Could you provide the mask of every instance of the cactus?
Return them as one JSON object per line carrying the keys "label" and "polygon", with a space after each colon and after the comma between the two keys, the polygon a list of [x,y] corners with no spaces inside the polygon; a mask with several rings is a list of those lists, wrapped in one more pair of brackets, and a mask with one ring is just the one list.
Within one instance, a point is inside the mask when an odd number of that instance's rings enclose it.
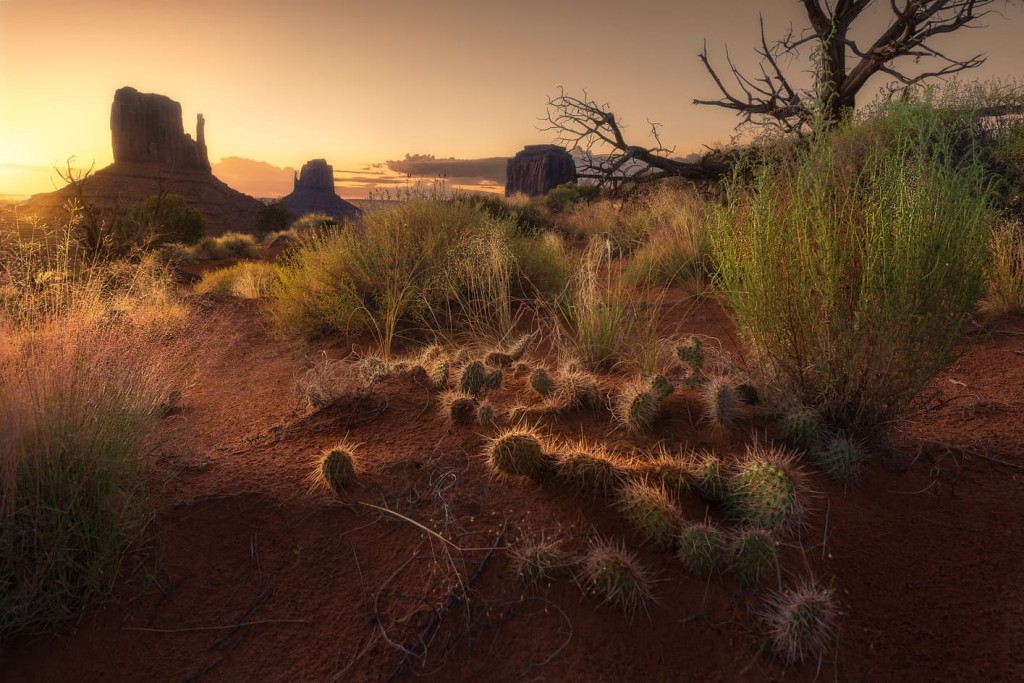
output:
{"label": "cactus", "polygon": [[674,385],[661,374],[655,374],[650,377],[649,382],[650,389],[660,398],[663,399],[672,394],[674,390]]}
{"label": "cactus", "polygon": [[562,409],[572,409],[578,407],[583,407],[591,409],[597,408],[601,402],[600,391],[595,378],[587,372],[562,368],[558,373],[554,389],[550,397],[553,404]]}
{"label": "cactus", "polygon": [[321,456],[318,467],[318,474],[317,481],[320,486],[328,489],[340,495],[350,487],[355,478],[355,468],[352,453],[354,449],[350,445],[342,443],[327,451]]}
{"label": "cactus", "polygon": [[703,348],[703,344],[701,339],[694,337],[689,339],[686,343],[677,347],[676,352],[680,361],[687,364],[694,375],[700,375],[703,371],[705,358]]}
{"label": "cactus", "polygon": [[493,405],[488,401],[484,401],[476,407],[476,420],[479,425],[487,427],[495,425],[495,411]]}
{"label": "cactus", "polygon": [[767,570],[773,566],[776,558],[776,544],[770,532],[756,528],[746,528],[733,535],[730,543],[729,554],[729,570],[740,584],[749,587],[756,586]]}
{"label": "cactus", "polygon": [[618,490],[624,480],[624,473],[605,452],[582,441],[573,445],[563,454],[559,456],[555,464],[555,475],[558,480],[572,487],[580,493],[607,496]]}
{"label": "cactus", "polygon": [[577,562],[575,558],[563,549],[559,541],[526,541],[511,549],[512,561],[516,574],[525,585],[533,586],[545,583],[570,575]]}
{"label": "cactus", "polygon": [[545,368],[538,368],[530,375],[530,385],[540,395],[546,397],[550,396],[556,387],[555,383]]}
{"label": "cactus", "polygon": [[788,665],[796,664],[828,650],[834,641],[837,612],[833,591],[808,583],[791,590],[772,594],[766,599],[765,608],[759,612],[766,625],[769,643],[773,653]]}
{"label": "cactus", "polygon": [[651,428],[660,413],[661,405],[659,396],[651,390],[647,382],[641,378],[626,385],[617,397],[613,406],[613,416],[630,431],[638,432]]}
{"label": "cactus", "polygon": [[766,529],[784,529],[800,524],[803,512],[802,494],[797,481],[797,473],[792,464],[791,458],[778,448],[748,447],[747,453],[730,482],[729,501],[731,508],[741,521]]}
{"label": "cactus", "polygon": [[484,365],[479,361],[473,361],[464,367],[460,377],[460,388],[462,392],[469,394],[475,394],[479,393],[485,384],[487,374]]}
{"label": "cactus", "polygon": [[432,363],[427,370],[428,377],[431,387],[438,390],[446,387],[448,383],[450,375],[450,367],[447,360],[443,359],[439,359]]}
{"label": "cactus", "polygon": [[486,453],[489,464],[498,472],[507,475],[528,476],[536,479],[541,477],[545,468],[545,464],[542,444],[536,433],[531,429],[518,428],[505,431],[489,442]]}
{"label": "cactus", "polygon": [[710,522],[690,523],[684,526],[678,537],[678,544],[677,557],[689,571],[701,578],[707,579],[722,564],[726,548],[725,536],[719,528]]}
{"label": "cactus", "polygon": [[807,408],[797,408],[786,413],[780,421],[780,425],[786,440],[793,447],[808,452],[812,451],[819,440],[822,428],[821,420],[817,413]]}
{"label": "cactus", "polygon": [[521,359],[527,349],[534,339],[535,335],[533,332],[520,337],[508,347],[507,351],[508,355],[513,361],[517,361]]}
{"label": "cactus", "polygon": [[634,465],[634,469],[643,477],[659,484],[670,494],[678,498],[689,492],[692,486],[691,481],[692,476],[689,465],[683,460],[671,455],[666,452],[662,452],[649,460],[642,461]]}
{"label": "cactus", "polygon": [[587,592],[599,596],[604,604],[609,604],[623,611],[628,616],[632,616],[640,609],[646,609],[646,605],[653,597],[653,576],[635,555],[627,551],[623,545],[606,542],[597,542],[590,550],[583,560],[582,573],[583,582]]}
{"label": "cactus", "polygon": [[832,437],[826,447],[816,453],[814,458],[815,462],[828,478],[838,483],[848,485],[855,482],[863,465],[863,453],[861,447],[851,439],[840,434]]}
{"label": "cactus", "polygon": [[656,549],[669,550],[675,545],[682,522],[681,514],[662,488],[654,486],[644,481],[634,481],[623,487],[616,505],[632,527],[642,535]]}
{"label": "cactus", "polygon": [[492,351],[485,356],[484,363],[487,367],[502,369],[510,367],[513,363],[515,359],[509,354],[499,351]]}
{"label": "cactus", "polygon": [[724,501],[726,494],[725,479],[723,475],[721,461],[717,456],[711,453],[704,453],[696,457],[691,466],[693,482],[701,496],[710,502],[717,503]]}
{"label": "cactus", "polygon": [[442,413],[454,424],[466,425],[472,423],[476,418],[478,403],[474,396],[457,391],[447,391],[441,395],[441,400],[440,404]]}
{"label": "cactus", "polygon": [[741,402],[736,389],[726,377],[717,377],[708,382],[704,390],[705,414],[711,422],[724,428],[732,428],[738,420],[741,408]]}
{"label": "cactus", "polygon": [[501,388],[503,377],[503,372],[499,369],[498,369],[486,374],[483,381],[483,386],[491,390],[495,390]]}

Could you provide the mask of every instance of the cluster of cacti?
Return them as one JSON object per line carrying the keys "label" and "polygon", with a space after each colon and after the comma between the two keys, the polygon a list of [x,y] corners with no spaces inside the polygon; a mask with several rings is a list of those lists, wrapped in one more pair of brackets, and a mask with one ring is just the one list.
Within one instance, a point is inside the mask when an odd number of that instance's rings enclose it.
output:
{"label": "cluster of cacti", "polygon": [[588,592],[601,598],[602,602],[609,604],[623,611],[627,616],[631,616],[641,609],[646,609],[646,605],[653,597],[653,589],[654,579],[649,569],[645,567],[636,555],[627,551],[624,545],[607,542],[599,542],[594,544],[583,559],[582,568],[582,577],[584,586]]}
{"label": "cluster of cacti", "polygon": [[864,458],[862,448],[854,441],[845,435],[837,434],[830,438],[824,447],[815,452],[814,461],[827,477],[836,482],[847,485],[855,482],[863,465]]}
{"label": "cluster of cacti", "polygon": [[547,583],[570,575],[577,564],[577,560],[562,548],[562,544],[557,541],[536,540],[538,541],[523,541],[511,550],[512,562],[515,573],[524,584],[531,586]]}
{"label": "cluster of cacti", "polygon": [[734,534],[730,540],[729,553],[729,570],[739,583],[745,586],[756,586],[762,578],[775,564],[777,550],[775,540],[769,531],[754,527],[742,529]]}
{"label": "cluster of cacti", "polygon": [[661,374],[654,374],[649,377],[649,387],[659,398],[663,399],[672,394],[674,390],[674,385]]}
{"label": "cluster of cacti", "polygon": [[795,664],[829,650],[835,638],[835,624],[838,611],[832,590],[808,583],[794,589],[770,595],[760,613],[765,623],[769,644],[773,653],[787,664]]}
{"label": "cluster of cacti", "polygon": [[730,480],[728,499],[731,509],[741,521],[763,528],[772,529],[788,528],[797,525],[801,520],[803,511],[802,494],[797,482],[795,469],[789,456],[778,448],[748,447],[747,454]]}
{"label": "cluster of cacti", "polygon": [[613,406],[612,412],[617,421],[630,431],[641,432],[651,428],[659,415],[661,410],[661,397],[652,390],[648,382],[641,377],[625,385],[616,397]]}
{"label": "cluster of cacti", "polygon": [[715,524],[708,522],[698,522],[684,525],[678,537],[677,557],[689,571],[701,578],[709,578],[715,570],[721,566],[725,557],[727,545],[725,534]]}
{"label": "cluster of cacti", "polygon": [[557,479],[580,493],[604,496],[610,496],[620,488],[624,479],[624,472],[606,452],[583,442],[579,442],[565,449],[555,462],[555,475]]}
{"label": "cluster of cacti", "polygon": [[478,401],[474,396],[458,391],[451,390],[443,393],[440,399],[440,407],[442,414],[454,424],[468,425],[476,420]]}
{"label": "cluster of cacti", "polygon": [[320,458],[314,481],[318,485],[340,495],[351,486],[355,478],[355,468],[353,456],[354,447],[346,443],[341,443],[323,453]]}
{"label": "cluster of cacti", "polygon": [[714,424],[724,428],[731,428],[738,422],[742,408],[740,397],[734,384],[726,377],[715,377],[706,384],[703,391],[706,417]]}
{"label": "cluster of cacti", "polygon": [[694,455],[690,468],[693,484],[703,498],[713,503],[724,502],[726,495],[726,483],[721,461],[714,453],[707,452]]}
{"label": "cluster of cacti", "polygon": [[624,485],[619,494],[617,506],[630,525],[653,547],[663,550],[671,549],[675,545],[682,522],[682,515],[664,489],[643,481],[634,481]]}
{"label": "cluster of cacti", "polygon": [[684,343],[678,346],[676,350],[677,356],[680,361],[688,365],[693,375],[698,375],[703,372],[705,359],[702,340],[696,337],[692,337]]}
{"label": "cluster of cacti", "polygon": [[536,432],[527,428],[514,428],[503,432],[489,442],[486,451],[487,461],[493,469],[502,474],[540,478],[544,473],[546,466],[543,444]]}
{"label": "cluster of cacti", "polygon": [[795,448],[808,452],[813,450],[821,437],[822,425],[820,416],[813,410],[801,407],[791,410],[784,415],[779,423],[788,444]]}
{"label": "cluster of cacti", "polygon": [[544,397],[550,396],[556,387],[556,383],[547,370],[543,368],[537,368],[530,376],[530,386],[539,394]]}

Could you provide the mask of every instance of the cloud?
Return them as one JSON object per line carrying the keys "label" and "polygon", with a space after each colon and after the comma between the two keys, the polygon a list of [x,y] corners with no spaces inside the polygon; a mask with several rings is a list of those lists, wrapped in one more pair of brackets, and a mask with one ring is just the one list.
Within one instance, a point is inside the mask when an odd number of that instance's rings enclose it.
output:
{"label": "cloud", "polygon": [[430,154],[406,154],[404,160],[387,160],[387,166],[392,171],[412,178],[443,178],[460,185],[504,185],[506,177],[507,157],[497,157],[474,159],[438,158]]}

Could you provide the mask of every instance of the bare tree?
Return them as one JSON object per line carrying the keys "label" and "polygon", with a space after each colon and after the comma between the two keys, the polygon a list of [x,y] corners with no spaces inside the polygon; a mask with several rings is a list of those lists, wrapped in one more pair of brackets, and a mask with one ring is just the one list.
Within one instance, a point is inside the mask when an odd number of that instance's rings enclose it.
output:
{"label": "bare tree", "polygon": [[[760,58],[759,74],[751,77],[743,74],[726,53],[726,62],[735,85],[730,88],[711,64],[706,44],[699,57],[720,91],[722,98],[715,100],[694,100],[695,104],[717,106],[736,111],[745,122],[774,123],[789,131],[808,129],[816,120],[827,127],[841,120],[845,112],[854,109],[857,95],[873,75],[883,74],[889,77],[892,90],[909,87],[930,79],[948,76],[980,66],[986,59],[981,53],[962,59],[949,56],[934,47],[933,38],[965,28],[979,27],[981,19],[993,13],[992,5],[998,0],[887,0],[891,14],[887,28],[871,42],[852,39],[851,28],[875,0],[800,0],[810,25],[798,37],[791,29],[786,36],[771,43],[765,38],[763,18],[761,22],[760,45],[755,49]],[[805,45],[811,47],[814,66],[814,83],[810,92],[801,92],[780,65],[798,54]],[[929,67],[913,69],[923,58]]]}
{"label": "bare tree", "polygon": [[[761,20],[759,76],[745,76],[726,52],[728,68],[735,85],[730,88],[712,65],[705,45],[699,57],[721,93],[720,100],[694,100],[695,104],[716,106],[733,110],[742,118],[737,127],[747,124],[771,124],[787,132],[807,133],[817,125],[831,126],[855,106],[857,95],[873,75],[888,75],[892,91],[978,67],[986,60],[982,53],[961,60],[947,55],[928,43],[941,35],[980,25],[979,21],[991,13],[997,0],[885,0],[891,16],[886,29],[871,42],[854,40],[851,32],[856,22],[877,0],[797,0],[804,10],[810,26],[797,35],[792,28],[785,37],[769,43]],[[608,106],[591,99],[585,91],[581,98],[563,92],[549,100],[544,129],[556,132],[556,141],[581,154],[584,167],[582,177],[596,178],[602,183],[673,175],[696,179],[715,178],[729,168],[729,158],[712,150],[696,162],[671,157],[674,151],[661,143],[658,124],[649,122],[651,142],[647,147],[626,142],[622,126]],[[815,85],[807,91],[798,88],[782,66],[791,64],[802,48],[811,50]],[[923,60],[932,68],[911,70]]]}

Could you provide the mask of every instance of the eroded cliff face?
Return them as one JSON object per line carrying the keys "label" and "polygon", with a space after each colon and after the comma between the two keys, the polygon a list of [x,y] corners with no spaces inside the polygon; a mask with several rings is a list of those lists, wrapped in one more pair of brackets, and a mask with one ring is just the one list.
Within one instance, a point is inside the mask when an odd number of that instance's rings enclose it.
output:
{"label": "eroded cliff face", "polygon": [[530,196],[541,196],[561,184],[574,182],[578,179],[575,161],[570,153],[563,147],[555,145],[528,145],[508,161],[505,195],[509,196],[520,191]]}
{"label": "eroded cliff face", "polygon": [[291,213],[296,217],[311,213],[324,213],[338,220],[342,220],[353,217],[361,213],[360,209],[339,197],[335,189],[333,167],[324,159],[313,159],[304,164],[295,179],[293,192],[281,199]]}
{"label": "eroded cliff face", "polygon": [[205,141],[204,120],[202,114],[197,115],[196,140],[184,132],[181,105],[163,94],[141,93],[130,86],[116,90],[111,110],[110,122],[114,162],[154,163],[176,170],[191,170],[211,172]]}

